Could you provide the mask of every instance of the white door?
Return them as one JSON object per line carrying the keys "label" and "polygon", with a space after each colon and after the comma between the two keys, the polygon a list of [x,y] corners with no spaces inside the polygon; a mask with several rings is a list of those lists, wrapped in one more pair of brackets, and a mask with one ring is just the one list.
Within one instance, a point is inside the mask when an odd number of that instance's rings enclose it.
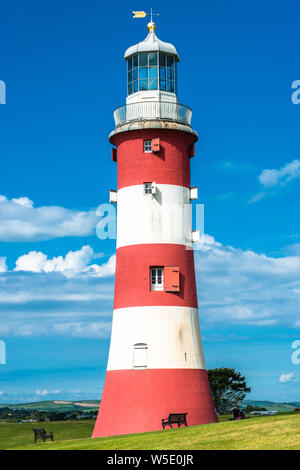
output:
{"label": "white door", "polygon": [[143,343],[138,343],[134,345],[133,356],[133,368],[136,369],[143,369],[147,368],[147,351],[148,347],[147,344]]}

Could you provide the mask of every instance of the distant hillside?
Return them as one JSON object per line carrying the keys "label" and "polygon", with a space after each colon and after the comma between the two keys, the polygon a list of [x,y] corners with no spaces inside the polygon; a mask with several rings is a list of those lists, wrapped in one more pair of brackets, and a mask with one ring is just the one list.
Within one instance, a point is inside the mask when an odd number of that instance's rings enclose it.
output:
{"label": "distant hillside", "polygon": [[[68,413],[74,411],[88,412],[93,411],[96,413],[100,404],[100,400],[76,400],[75,402],[64,400],[55,400],[53,401],[45,401],[28,403],[10,404],[0,404],[0,408],[8,407],[16,410],[21,409],[29,411],[31,410],[44,411],[64,412]],[[278,403],[270,401],[250,400],[244,400],[243,405],[250,405],[254,407],[263,408],[267,409],[269,411],[273,411],[275,410],[283,412],[293,411],[296,408],[300,408],[300,402],[282,403]]]}
{"label": "distant hillside", "polygon": [[244,399],[243,404],[248,405],[255,407],[261,408],[261,407],[266,409],[269,411],[275,411],[275,410],[283,412],[293,411],[296,407],[300,407],[300,402],[286,403],[268,401],[250,400],[245,400]]}
{"label": "distant hillside", "polygon": [[21,409],[29,411],[31,410],[44,411],[66,412],[79,411],[86,411],[84,412],[93,411],[97,412],[97,407],[99,407],[100,401],[94,400],[80,400],[75,402],[62,400],[56,400],[54,401],[45,401],[28,403],[10,404],[0,404],[0,408],[8,407],[16,410]]}

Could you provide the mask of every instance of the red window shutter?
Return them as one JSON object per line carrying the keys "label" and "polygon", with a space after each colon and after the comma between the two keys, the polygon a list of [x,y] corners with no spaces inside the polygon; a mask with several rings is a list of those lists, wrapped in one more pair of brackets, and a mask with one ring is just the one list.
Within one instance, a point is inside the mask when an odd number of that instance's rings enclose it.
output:
{"label": "red window shutter", "polygon": [[152,152],[159,152],[160,150],[160,139],[158,138],[152,140]]}
{"label": "red window shutter", "polygon": [[191,158],[195,156],[195,144],[193,144],[189,146],[189,157]]}
{"label": "red window shutter", "polygon": [[117,149],[113,147],[112,150],[112,161],[115,161],[116,163],[117,159]]}
{"label": "red window shutter", "polygon": [[179,271],[179,267],[165,267],[164,270],[164,290],[168,292],[179,292],[180,290],[180,280],[179,275],[180,275]]}

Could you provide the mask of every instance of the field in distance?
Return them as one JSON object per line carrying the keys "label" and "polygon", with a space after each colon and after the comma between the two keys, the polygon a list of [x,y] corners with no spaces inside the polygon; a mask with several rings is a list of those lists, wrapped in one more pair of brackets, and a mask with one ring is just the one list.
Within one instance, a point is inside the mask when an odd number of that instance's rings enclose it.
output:
{"label": "field in distance", "polygon": [[[16,410],[21,409],[29,411],[34,410],[43,411],[66,412],[78,411],[81,409],[97,410],[100,404],[100,400],[78,400],[74,401],[60,400],[55,400],[53,401],[44,401],[28,403],[8,404],[0,404],[0,408],[8,407]],[[270,401],[244,400],[243,405],[250,405],[258,408],[262,407],[269,411],[273,411],[274,410],[282,412],[287,412],[292,411],[296,408],[300,408],[300,402],[288,403],[278,403]]]}
{"label": "field in distance", "polygon": [[[222,417],[222,421],[218,423],[177,429],[122,436],[91,439],[94,422],[93,420],[40,423],[28,424],[12,424],[0,423],[0,449],[7,449],[66,450],[197,450],[235,450],[242,449],[253,450],[258,449],[262,450],[273,449],[300,450],[300,412],[293,413],[283,413],[273,416],[253,418],[239,421],[228,421],[229,417]],[[33,444],[33,436],[32,427],[42,427],[54,433],[54,442],[48,441],[44,443],[39,440],[37,444]]]}
{"label": "field in distance", "polygon": [[95,411],[99,408],[100,400],[79,400],[74,402],[70,401],[60,400],[53,401],[45,401],[28,403],[8,404],[1,404],[0,408],[8,407],[12,409],[17,410],[23,409],[29,411],[42,411],[65,412],[69,412],[76,411],[84,409],[86,412],[88,408],[89,409]]}

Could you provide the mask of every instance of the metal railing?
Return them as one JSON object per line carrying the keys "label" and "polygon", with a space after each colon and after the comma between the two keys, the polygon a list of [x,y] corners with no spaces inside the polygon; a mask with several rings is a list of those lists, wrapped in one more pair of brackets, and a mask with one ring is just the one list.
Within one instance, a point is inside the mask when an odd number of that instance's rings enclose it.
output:
{"label": "metal railing", "polygon": [[114,112],[114,118],[116,126],[132,121],[163,119],[173,121],[179,122],[184,124],[191,125],[192,110],[187,106],[172,102],[150,101],[146,101],[142,102],[134,103],[117,108]]}

